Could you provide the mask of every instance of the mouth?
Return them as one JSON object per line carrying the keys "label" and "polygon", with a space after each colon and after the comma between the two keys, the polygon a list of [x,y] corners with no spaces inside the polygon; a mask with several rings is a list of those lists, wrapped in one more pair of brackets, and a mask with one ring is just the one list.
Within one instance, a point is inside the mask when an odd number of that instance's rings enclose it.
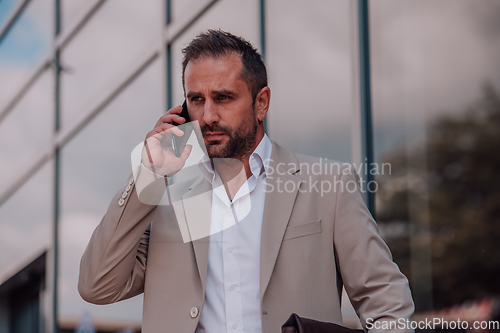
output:
{"label": "mouth", "polygon": [[203,134],[204,138],[209,141],[217,141],[222,140],[222,138],[227,134],[220,132],[207,132]]}

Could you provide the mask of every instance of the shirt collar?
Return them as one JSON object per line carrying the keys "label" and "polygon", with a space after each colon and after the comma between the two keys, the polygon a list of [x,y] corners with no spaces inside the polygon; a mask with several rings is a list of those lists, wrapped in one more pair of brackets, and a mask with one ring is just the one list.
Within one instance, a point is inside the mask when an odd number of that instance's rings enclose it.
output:
{"label": "shirt collar", "polygon": [[[271,156],[272,147],[272,143],[265,133],[260,142],[250,156],[249,161],[250,169],[256,180],[264,170],[266,176],[268,176],[269,168],[269,164]],[[202,173],[211,184],[215,179],[217,177],[215,172],[214,172],[212,160],[205,154],[203,154],[200,161],[200,168]]]}

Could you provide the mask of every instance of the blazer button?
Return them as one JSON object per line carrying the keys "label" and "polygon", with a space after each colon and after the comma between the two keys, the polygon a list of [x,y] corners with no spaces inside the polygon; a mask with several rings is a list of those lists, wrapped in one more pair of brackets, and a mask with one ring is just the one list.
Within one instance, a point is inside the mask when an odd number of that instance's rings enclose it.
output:
{"label": "blazer button", "polygon": [[198,308],[196,307],[192,307],[190,313],[190,314],[192,318],[196,318],[198,315]]}
{"label": "blazer button", "polygon": [[122,198],[120,198],[118,202],[119,206],[123,206],[125,202],[126,201]]}

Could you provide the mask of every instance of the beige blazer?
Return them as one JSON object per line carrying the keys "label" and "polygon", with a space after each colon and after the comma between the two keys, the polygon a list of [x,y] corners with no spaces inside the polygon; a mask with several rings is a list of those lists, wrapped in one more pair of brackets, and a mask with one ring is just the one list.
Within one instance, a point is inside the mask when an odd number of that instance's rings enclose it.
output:
{"label": "beige blazer", "polygon": [[[377,226],[366,207],[358,186],[357,176],[346,167],[317,171],[319,158],[294,153],[273,142],[272,154],[263,217],[260,262],[260,283],[262,330],[266,333],[280,333],[282,325],[293,312],[305,317],[342,324],[341,309],[341,293],[343,285],[364,327],[368,318],[375,321],[411,319],[414,307],[407,279],[393,262],[390,251],[379,235]],[[132,297],[144,292],[143,333],[176,332],[194,333],[203,310],[208,256],[208,237],[185,243],[182,239],[179,225],[185,222],[189,226],[211,218],[211,183],[201,178],[184,187],[186,194],[206,196],[204,204],[182,199],[185,215],[175,214],[173,205],[161,206],[147,205],[139,202],[132,179],[130,190],[120,189],[112,201],[105,216],[94,232],[81,261],[78,289],[83,299],[94,304],[108,304]],[[129,193],[120,206],[119,201],[124,191]],[[333,186],[327,193],[328,182]],[[320,191],[322,182],[324,191]]]}

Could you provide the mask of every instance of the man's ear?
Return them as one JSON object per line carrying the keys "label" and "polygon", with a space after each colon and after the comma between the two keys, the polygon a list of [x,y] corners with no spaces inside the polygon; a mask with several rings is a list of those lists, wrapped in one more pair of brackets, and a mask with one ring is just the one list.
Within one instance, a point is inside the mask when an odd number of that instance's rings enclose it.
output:
{"label": "man's ear", "polygon": [[270,98],[271,95],[270,88],[266,86],[266,87],[262,88],[258,94],[257,95],[255,101],[255,108],[258,121],[261,122],[265,119],[267,112],[269,108]]}

